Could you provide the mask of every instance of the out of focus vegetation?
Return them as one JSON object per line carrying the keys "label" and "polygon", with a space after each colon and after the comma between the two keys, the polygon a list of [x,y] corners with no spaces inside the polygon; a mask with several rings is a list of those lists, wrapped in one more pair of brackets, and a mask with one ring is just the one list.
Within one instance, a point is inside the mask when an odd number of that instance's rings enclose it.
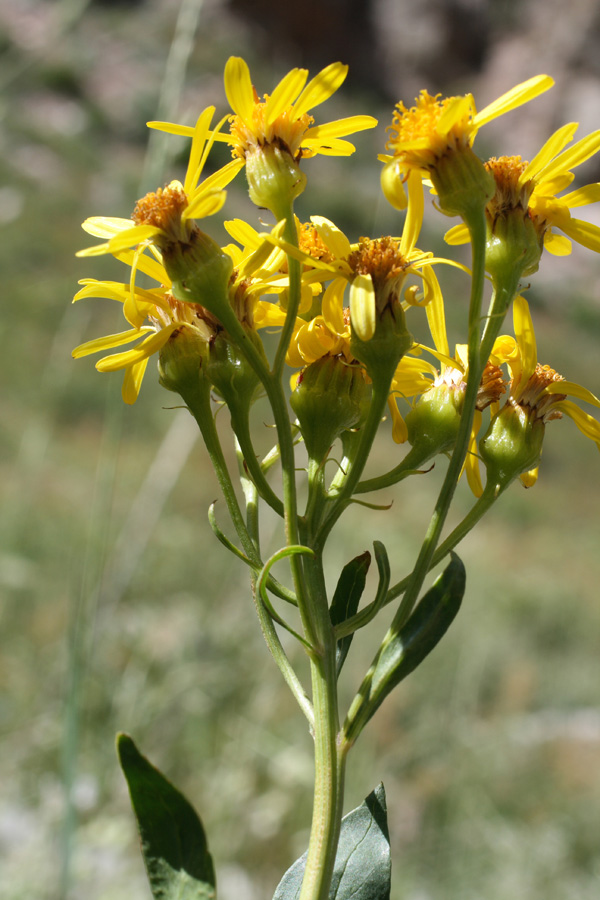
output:
{"label": "out of focus vegetation", "polygon": [[[330,117],[371,111],[383,121],[376,133],[361,137],[353,160],[314,160],[301,214],[321,213],[338,221],[353,237],[401,227],[377,196],[378,163],[393,102],[425,87],[446,92],[473,90],[483,104],[520,80],[546,70],[559,82],[552,93],[488,131],[493,152],[534,152],[553,127],[576,118],[590,132],[598,122],[597,10],[591,2],[566,11],[556,3],[439,3],[385,0],[348,4],[348,15],[331,3],[293,5],[294,15],[279,11],[279,4],[184,0],[96,3],[7,0],[0,9],[0,250],[2,333],[0,582],[2,593],[0,825],[1,896],[7,900],[134,900],[148,896],[126,791],[112,748],[115,731],[124,729],[193,800],[206,823],[219,874],[222,900],[256,900],[270,895],[282,871],[304,849],[309,824],[312,759],[311,739],[261,641],[243,571],[212,538],[205,511],[218,492],[190,421],[149,373],[135,408],[122,406],[118,376],[97,375],[90,360],[71,361],[70,350],[86,338],[121,328],[120,310],[101,300],[69,305],[79,277],[121,277],[116,262],[74,259],[74,251],[89,242],[78,226],[87,215],[128,215],[137,197],[180,173],[186,142],[147,136],[145,121],[158,116],[189,123],[208,102],[225,111],[221,74],[229,54],[244,54],[262,91],[294,64],[317,68],[340,56],[354,66],[346,89],[336,95]],[[388,793],[396,900],[597,899],[600,882],[600,457],[569,420],[549,424],[539,484],[527,492],[516,486],[460,550],[469,572],[467,594],[459,619],[432,658],[391,697],[351,757],[348,810],[383,779]],[[599,260],[577,252],[570,259],[546,260],[529,296],[538,328],[539,358],[600,394]],[[418,547],[443,466],[396,493],[391,511],[350,513],[331,542],[331,576],[376,538],[386,542],[397,578],[405,573]],[[354,644],[348,664],[348,690],[355,685],[385,624]],[[227,214],[259,220],[240,183],[231,192]],[[455,278],[447,302],[457,341],[466,301]],[[386,435],[376,451],[386,463],[401,452]],[[466,491],[459,496],[457,516],[470,503]],[[588,182],[600,176],[590,165],[582,173]]]}

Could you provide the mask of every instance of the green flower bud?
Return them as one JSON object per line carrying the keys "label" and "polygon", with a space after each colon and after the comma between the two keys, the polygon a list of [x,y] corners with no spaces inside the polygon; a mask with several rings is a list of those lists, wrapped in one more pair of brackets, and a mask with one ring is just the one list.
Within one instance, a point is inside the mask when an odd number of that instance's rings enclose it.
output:
{"label": "green flower bud", "polygon": [[[446,382],[434,386],[423,394],[405,418],[409,442],[418,455],[419,459],[424,461],[442,453],[452,450],[456,441],[464,399],[465,384],[462,380],[459,384],[450,384]],[[460,375],[459,370],[449,370]]]}
{"label": "green flower bud", "polygon": [[491,421],[488,431],[479,444],[480,456],[486,467],[488,482],[499,486],[503,490],[517,477],[536,468],[539,464],[545,430],[544,422],[531,409],[527,409],[510,399]]}
{"label": "green flower bud", "polygon": [[495,184],[493,176],[487,171],[483,163],[469,146],[462,146],[459,151],[450,153],[440,157],[430,169],[430,177],[437,193],[441,210],[449,216],[459,215],[468,218],[473,212],[482,209],[495,192]]}
{"label": "green flower bud", "polygon": [[304,190],[306,183],[306,176],[288,151],[272,144],[268,144],[246,155],[246,172],[250,198],[256,206],[270,210],[278,220],[285,218],[292,203]]}
{"label": "green flower bud", "polygon": [[231,311],[228,295],[228,288],[233,269],[233,262],[230,256],[223,251],[213,239],[196,228],[188,244],[179,243],[171,244],[167,252],[163,252],[163,259],[166,270],[172,281],[172,293],[181,302],[200,304],[225,324]]}
{"label": "green flower bud", "polygon": [[[238,347],[225,331],[220,331],[211,343],[206,368],[207,377],[228,406],[233,419],[242,414],[245,416],[256,397],[260,383],[260,379]],[[262,343],[256,331],[242,324],[247,336],[266,362]]]}
{"label": "green flower bud", "polygon": [[208,344],[205,338],[201,337],[196,330],[183,327],[173,333],[159,352],[158,368],[160,384],[168,390],[178,393],[187,402],[186,398],[194,395],[206,380],[206,363],[208,355]]}
{"label": "green flower bud", "polygon": [[384,308],[382,312],[376,317],[374,334],[367,340],[361,339],[353,328],[350,344],[350,349],[353,356],[364,364],[368,374],[373,382],[383,384],[389,387],[394,373],[400,361],[413,343],[413,338],[406,326],[404,313],[399,302],[395,300]]}
{"label": "green flower bud", "polygon": [[325,458],[332,444],[342,433],[359,426],[364,420],[368,407],[368,394],[363,372],[359,366],[347,364],[338,357],[324,356],[309,365],[303,372],[296,388],[290,398],[290,403],[298,419],[309,457],[319,462]]}

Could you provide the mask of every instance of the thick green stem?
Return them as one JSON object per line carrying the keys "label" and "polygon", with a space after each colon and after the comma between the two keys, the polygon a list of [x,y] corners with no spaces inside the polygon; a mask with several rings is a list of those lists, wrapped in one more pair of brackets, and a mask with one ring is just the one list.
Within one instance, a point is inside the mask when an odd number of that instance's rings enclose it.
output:
{"label": "thick green stem", "polygon": [[340,753],[338,741],[339,723],[335,653],[336,642],[329,615],[321,559],[318,555],[304,562],[311,604],[317,617],[317,629],[319,636],[319,645],[311,659],[311,673],[314,714],[315,774],[313,814],[307,859],[300,900],[328,900],[341,823],[344,790],[345,756]]}

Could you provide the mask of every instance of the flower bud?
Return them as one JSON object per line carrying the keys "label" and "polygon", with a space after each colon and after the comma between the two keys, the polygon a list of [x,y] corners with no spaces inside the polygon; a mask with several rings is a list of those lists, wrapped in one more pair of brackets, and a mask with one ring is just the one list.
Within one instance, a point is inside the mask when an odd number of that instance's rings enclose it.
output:
{"label": "flower bud", "polygon": [[459,215],[464,217],[477,210],[482,209],[495,192],[495,184],[493,176],[487,171],[483,163],[469,146],[464,146],[458,151],[442,156],[430,170],[430,177],[437,193],[441,210],[449,216]]}
{"label": "flower bud", "polygon": [[[233,419],[242,414],[246,414],[255,399],[261,381],[243,354],[225,331],[220,331],[211,343],[206,368],[207,377],[228,406]],[[264,358],[264,352],[262,343],[256,331],[242,324],[242,326],[251,342]]]}
{"label": "flower bud", "polygon": [[233,270],[233,262],[230,256],[223,251],[213,239],[196,228],[188,244],[177,243],[170,245],[168,252],[163,252],[163,260],[165,268],[172,281],[172,291],[175,297],[182,302],[200,304],[221,321],[225,315],[230,315],[230,306],[228,296],[228,286]]}
{"label": "flower bud", "polygon": [[386,306],[380,314],[376,313],[375,330],[369,339],[364,340],[357,334],[353,326],[350,348],[352,355],[364,364],[369,376],[374,382],[389,385],[400,360],[413,344],[413,338],[406,326],[404,312],[399,302],[395,300]]}
{"label": "flower bud", "polygon": [[360,426],[366,415],[368,407],[368,393],[363,371],[358,365],[345,363],[340,357],[323,356],[304,369],[296,387],[290,398],[290,403],[298,419],[309,457],[320,462],[325,458],[332,444],[344,432]]}
{"label": "flower bud", "polygon": [[[452,450],[456,441],[464,399],[464,382],[454,385],[443,382],[434,386],[423,394],[405,418],[409,442],[423,462],[439,454]],[[451,370],[459,375],[458,370]]]}
{"label": "flower bud", "polygon": [[269,209],[279,221],[285,217],[292,203],[304,190],[306,183],[306,176],[288,151],[272,144],[268,144],[246,155],[246,172],[250,198],[257,207]]}
{"label": "flower bud", "polygon": [[158,363],[159,381],[162,386],[168,390],[178,393],[185,400],[197,391],[205,379],[206,362],[208,354],[208,342],[193,329],[183,327],[173,332],[166,344],[160,350]]}
{"label": "flower bud", "polygon": [[531,411],[510,399],[491,421],[488,431],[479,444],[480,456],[486,467],[488,482],[498,486],[502,489],[506,488],[515,478],[536,468],[539,464],[545,430],[544,422]]}

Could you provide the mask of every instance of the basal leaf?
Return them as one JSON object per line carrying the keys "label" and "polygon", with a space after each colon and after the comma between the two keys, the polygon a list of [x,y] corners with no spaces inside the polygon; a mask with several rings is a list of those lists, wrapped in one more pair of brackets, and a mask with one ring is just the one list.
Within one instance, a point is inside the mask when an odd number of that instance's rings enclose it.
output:
{"label": "basal leaf", "polygon": [[202,823],[188,800],[139,752],[132,739],[127,734],[118,734],[117,739],[117,750],[121,766],[128,784],[133,809],[138,823],[144,860],[153,896],[157,900],[214,900],[216,894],[214,870]]}
{"label": "basal leaf", "polygon": [[[340,836],[329,897],[329,900],[389,900],[391,881],[391,860],[384,787],[381,783],[366,799],[363,803],[342,819]],[[306,861],[306,853],[287,870],[277,888],[273,900],[299,900]]]}

